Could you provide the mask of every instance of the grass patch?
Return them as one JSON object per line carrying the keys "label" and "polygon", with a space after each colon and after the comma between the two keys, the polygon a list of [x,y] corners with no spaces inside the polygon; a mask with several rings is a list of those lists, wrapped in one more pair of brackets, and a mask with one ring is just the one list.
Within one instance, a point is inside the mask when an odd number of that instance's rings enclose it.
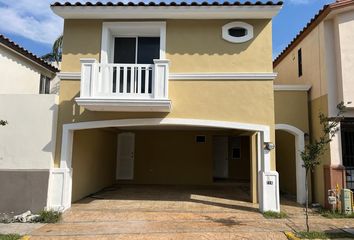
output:
{"label": "grass patch", "polygon": [[39,217],[37,221],[43,223],[56,223],[60,221],[61,219],[62,213],[57,211],[50,210],[48,211],[44,210],[39,213]]}
{"label": "grass patch", "polygon": [[330,239],[347,238],[352,238],[354,237],[352,234],[344,232],[319,232],[312,231],[308,232],[300,232],[296,233],[296,236],[302,239]]}
{"label": "grass patch", "polygon": [[272,211],[271,211],[267,211],[263,213],[263,216],[268,219],[280,219],[288,217],[286,216],[288,215],[284,212],[278,212],[280,213]]}
{"label": "grass patch", "polygon": [[320,214],[324,217],[332,219],[339,218],[354,218],[354,213],[350,214],[344,214],[340,212],[336,211],[332,212],[334,211],[324,210],[320,210]]}
{"label": "grass patch", "polygon": [[0,240],[17,240],[21,238],[21,236],[17,234],[0,234]]}

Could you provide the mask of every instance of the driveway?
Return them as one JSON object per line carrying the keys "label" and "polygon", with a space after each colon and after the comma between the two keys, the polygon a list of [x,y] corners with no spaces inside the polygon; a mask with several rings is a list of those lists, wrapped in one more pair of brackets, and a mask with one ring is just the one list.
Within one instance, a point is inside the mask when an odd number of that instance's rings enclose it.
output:
{"label": "driveway", "polygon": [[[124,239],[181,240],[211,239],[215,240],[234,239],[286,239],[283,231],[299,230],[304,228],[303,211],[295,202],[283,200],[282,210],[288,213],[289,218],[276,220],[265,219],[258,211],[258,205],[250,203],[246,201],[249,197],[247,193],[247,188],[231,186],[199,187],[195,188],[187,187],[157,186],[124,186],[105,190],[74,204],[64,215],[62,222],[57,224],[48,224],[33,232],[31,239]],[[332,230],[345,227],[354,227],[354,220],[343,219],[335,220],[330,220],[317,216],[311,216],[312,229],[323,230]]]}

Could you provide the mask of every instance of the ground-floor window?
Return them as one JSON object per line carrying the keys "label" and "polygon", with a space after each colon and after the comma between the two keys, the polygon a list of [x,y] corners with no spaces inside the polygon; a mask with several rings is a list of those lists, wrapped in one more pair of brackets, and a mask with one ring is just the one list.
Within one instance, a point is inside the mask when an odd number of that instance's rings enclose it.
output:
{"label": "ground-floor window", "polygon": [[342,156],[343,164],[346,170],[346,187],[350,189],[354,189],[354,118],[349,118],[344,120],[341,124]]}

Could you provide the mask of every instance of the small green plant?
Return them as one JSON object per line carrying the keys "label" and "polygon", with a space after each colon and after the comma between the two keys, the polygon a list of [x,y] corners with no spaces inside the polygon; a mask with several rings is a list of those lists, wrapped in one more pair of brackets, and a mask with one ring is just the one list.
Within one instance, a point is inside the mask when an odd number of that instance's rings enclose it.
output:
{"label": "small green plant", "polygon": [[332,219],[337,218],[354,218],[354,213],[350,214],[346,214],[336,211],[333,212],[333,211],[324,210],[320,210],[320,214],[324,217]]}
{"label": "small green plant", "polygon": [[21,238],[21,236],[17,234],[0,234],[0,240],[17,240]]}
{"label": "small green plant", "polygon": [[60,221],[61,219],[62,213],[57,211],[49,210],[44,210],[39,213],[39,217],[37,221],[43,223],[56,223]]}
{"label": "small green plant", "polygon": [[353,238],[353,235],[349,234],[351,233],[341,232],[319,232],[313,231],[307,232],[300,232],[296,233],[296,235],[298,238],[305,239],[330,239],[347,238]]}
{"label": "small green plant", "polygon": [[278,212],[280,213],[272,211],[271,211],[267,211],[263,213],[263,216],[268,219],[280,219],[288,217],[286,216],[288,215],[284,212]]}

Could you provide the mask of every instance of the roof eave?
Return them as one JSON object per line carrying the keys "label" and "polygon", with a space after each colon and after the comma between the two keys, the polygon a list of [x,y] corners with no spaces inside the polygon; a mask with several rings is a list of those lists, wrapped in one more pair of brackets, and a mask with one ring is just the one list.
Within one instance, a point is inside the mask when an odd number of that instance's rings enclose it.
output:
{"label": "roof eave", "polygon": [[51,8],[54,13],[65,19],[270,19],[277,15],[283,5],[262,5],[240,6],[53,6],[52,4]]}

